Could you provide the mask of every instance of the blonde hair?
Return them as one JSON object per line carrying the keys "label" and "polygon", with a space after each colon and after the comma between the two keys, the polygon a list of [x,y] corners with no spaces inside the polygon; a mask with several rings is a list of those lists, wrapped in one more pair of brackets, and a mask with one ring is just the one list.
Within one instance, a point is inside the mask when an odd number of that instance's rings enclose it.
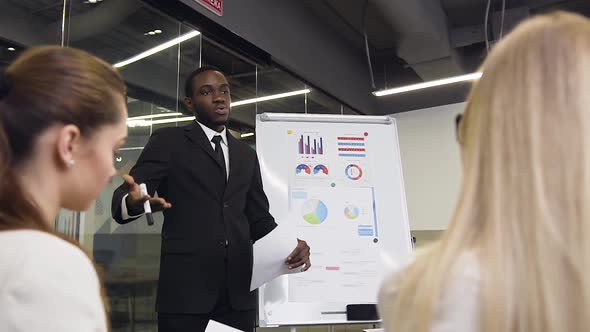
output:
{"label": "blonde hair", "polygon": [[590,21],[578,15],[561,12],[534,17],[521,24],[493,49],[483,65],[483,77],[473,86],[458,134],[464,169],[462,189],[450,226],[439,242],[424,250],[401,275],[387,279],[383,285],[382,294],[395,291],[396,299],[387,312],[381,312],[386,328],[399,332],[429,332],[458,258],[467,253],[474,253],[480,269],[478,312],[481,332],[510,331],[581,331],[590,329],[589,301],[590,297],[590,226],[587,207],[590,203]]}

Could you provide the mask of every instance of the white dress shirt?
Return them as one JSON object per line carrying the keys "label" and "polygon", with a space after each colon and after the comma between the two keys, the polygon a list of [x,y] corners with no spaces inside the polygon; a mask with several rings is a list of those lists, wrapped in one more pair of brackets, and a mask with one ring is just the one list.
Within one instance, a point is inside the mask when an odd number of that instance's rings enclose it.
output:
{"label": "white dress shirt", "polygon": [[197,121],[197,122],[201,127],[205,133],[214,151],[216,145],[212,142],[213,136],[221,136],[222,138],[221,145],[225,161],[226,173],[229,179],[229,150],[227,140],[227,130],[225,127],[221,133],[219,133],[209,128]]}
{"label": "white dress shirt", "polygon": [[[215,145],[212,141],[214,136],[221,136],[221,146],[225,161],[226,174],[229,180],[229,150],[227,138],[227,129],[224,127],[223,131],[219,133],[197,121],[194,121],[201,127],[208,139],[210,143],[213,150],[215,150]],[[121,213],[124,220],[137,217],[143,215],[143,213],[138,215],[130,216],[126,205],[126,199],[128,194],[123,196],[121,204]]]}

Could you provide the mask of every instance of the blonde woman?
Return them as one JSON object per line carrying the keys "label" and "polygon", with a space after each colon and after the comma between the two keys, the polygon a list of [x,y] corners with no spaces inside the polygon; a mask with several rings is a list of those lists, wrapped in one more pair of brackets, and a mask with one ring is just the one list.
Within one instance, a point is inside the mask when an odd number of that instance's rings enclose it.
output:
{"label": "blonde woman", "polygon": [[534,17],[520,25],[493,49],[483,65],[483,76],[473,87],[465,113],[458,129],[464,172],[462,189],[452,222],[440,242],[424,250],[403,271],[392,274],[383,284],[380,296],[380,310],[386,330],[400,332],[452,331],[456,332],[471,331],[493,332],[500,331],[590,331],[590,221],[588,209],[590,205],[590,21],[580,16],[564,12]]}

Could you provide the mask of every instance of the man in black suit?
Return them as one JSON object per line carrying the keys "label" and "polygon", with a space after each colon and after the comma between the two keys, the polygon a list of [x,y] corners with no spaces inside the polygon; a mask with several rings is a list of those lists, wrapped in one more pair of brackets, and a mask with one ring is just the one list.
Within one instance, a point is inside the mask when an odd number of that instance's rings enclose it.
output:
{"label": "man in black suit", "polygon": [[[259,163],[255,151],[229,134],[226,128],[230,110],[230,87],[224,75],[214,67],[203,67],[190,74],[185,87],[185,106],[196,115],[197,120],[185,127],[167,127],[154,132],[129,175],[124,175],[125,183],[114,192],[112,207],[113,218],[119,223],[131,222],[142,214],[144,201],[149,200],[153,210],[163,210],[164,215],[159,282],[157,300],[158,324],[160,332],[181,331],[203,331],[211,319],[245,331],[254,331],[257,299],[255,293],[249,291],[252,267],[252,244],[275,228],[276,224],[269,212],[269,204],[263,189]],[[290,268],[302,268],[306,270],[310,267],[309,248],[305,241],[300,241],[286,261]],[[141,196],[138,183],[147,184],[149,196]],[[153,197],[156,190],[159,197]]]}

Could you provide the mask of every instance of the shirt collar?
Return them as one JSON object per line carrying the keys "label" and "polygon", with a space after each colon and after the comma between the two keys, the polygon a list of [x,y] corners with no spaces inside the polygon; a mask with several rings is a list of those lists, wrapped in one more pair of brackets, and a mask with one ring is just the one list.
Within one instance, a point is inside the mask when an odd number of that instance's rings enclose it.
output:
{"label": "shirt collar", "polygon": [[219,133],[204,125],[198,121],[196,121],[201,127],[206,135],[209,141],[211,142],[214,136],[216,136],[220,135],[222,138],[222,143],[226,145],[227,146],[228,145],[227,140],[227,130],[224,126],[223,132]]}

